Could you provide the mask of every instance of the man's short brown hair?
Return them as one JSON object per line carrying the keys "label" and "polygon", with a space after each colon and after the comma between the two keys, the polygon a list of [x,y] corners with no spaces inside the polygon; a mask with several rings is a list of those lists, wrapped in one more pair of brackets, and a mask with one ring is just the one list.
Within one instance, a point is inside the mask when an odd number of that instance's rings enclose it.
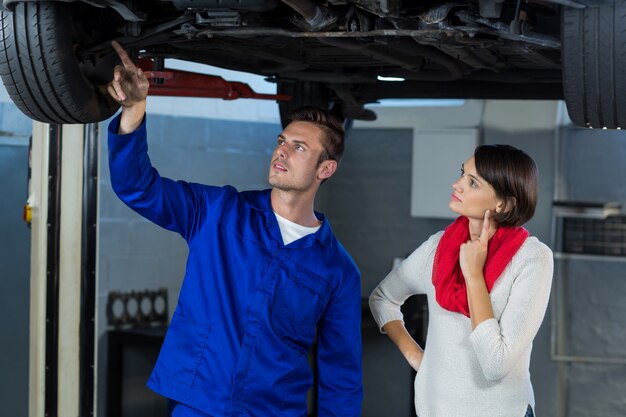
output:
{"label": "man's short brown hair", "polygon": [[318,166],[324,161],[330,159],[339,163],[342,157],[344,150],[344,143],[345,131],[341,120],[326,110],[318,107],[310,106],[302,106],[291,111],[284,121],[285,126],[293,122],[299,121],[312,123],[319,127],[323,133],[321,139],[323,151],[318,162]]}

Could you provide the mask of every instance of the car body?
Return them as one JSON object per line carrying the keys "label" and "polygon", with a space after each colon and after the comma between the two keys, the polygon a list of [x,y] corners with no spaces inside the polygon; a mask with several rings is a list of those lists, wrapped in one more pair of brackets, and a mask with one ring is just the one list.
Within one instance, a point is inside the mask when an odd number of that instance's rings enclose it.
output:
{"label": "car body", "polygon": [[32,119],[56,123],[87,123],[107,119],[119,106],[108,97],[104,88],[118,62],[109,44],[114,38],[138,57],[151,58],[158,69],[166,59],[173,58],[262,75],[277,83],[277,91],[293,98],[280,104],[281,115],[298,105],[309,103],[328,107],[345,119],[374,120],[375,114],[363,105],[387,98],[454,98],[565,99],[571,119],[579,126],[618,128],[626,123],[626,102],[620,98],[626,91],[626,60],[617,52],[625,45],[626,5],[624,0],[587,1],[579,0],[484,0],[451,2],[441,1],[375,0],[164,0],[4,1],[0,64],[3,81],[13,101]]}

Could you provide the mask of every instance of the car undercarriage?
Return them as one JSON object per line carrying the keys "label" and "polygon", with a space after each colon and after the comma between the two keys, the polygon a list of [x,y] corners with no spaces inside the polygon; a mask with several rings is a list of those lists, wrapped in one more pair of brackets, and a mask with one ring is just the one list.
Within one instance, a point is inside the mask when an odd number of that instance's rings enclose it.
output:
{"label": "car undercarriage", "polygon": [[[374,120],[375,114],[363,105],[385,98],[452,98],[565,99],[571,119],[580,126],[617,128],[624,124],[626,105],[620,104],[615,91],[626,87],[620,78],[626,67],[617,54],[594,55],[593,49],[608,42],[618,47],[622,41],[620,17],[626,15],[624,1],[589,2],[566,0],[523,1],[487,0],[458,2],[382,0],[263,0],[203,0],[139,1],[97,0],[67,2],[45,1],[4,1],[3,18],[4,58],[0,58],[3,80],[13,100],[26,114],[38,120],[65,123],[88,122],[106,119],[118,108],[103,92],[117,59],[109,44],[114,38],[137,57],[152,59],[156,70],[164,68],[165,59],[173,58],[262,75],[277,83],[277,92],[292,97],[279,103],[282,114],[297,105],[308,103],[329,107],[346,119]],[[47,74],[37,84],[49,84],[42,94],[52,101],[48,110],[32,110],[38,95],[24,90],[29,78]],[[66,115],[55,115],[53,102],[58,98],[66,107],[80,101],[80,107],[93,106],[89,112],[69,110]],[[47,45],[35,44],[40,34],[53,35]],[[60,58],[66,63],[48,68],[46,63]],[[72,82],[74,91],[64,94],[60,87]],[[609,32],[602,19],[619,24]],[[611,73],[605,77],[607,60],[614,65]],[[42,57],[38,63],[29,58],[34,55]]]}

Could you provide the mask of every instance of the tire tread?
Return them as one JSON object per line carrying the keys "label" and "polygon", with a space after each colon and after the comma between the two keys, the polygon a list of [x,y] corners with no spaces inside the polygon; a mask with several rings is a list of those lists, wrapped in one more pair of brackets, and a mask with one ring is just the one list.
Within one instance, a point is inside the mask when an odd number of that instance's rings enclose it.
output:
{"label": "tire tread", "polygon": [[626,127],[626,0],[613,0],[597,6],[590,6],[583,9],[564,8],[562,19],[562,67],[564,96],[570,117],[575,125],[597,128],[607,128],[612,129]]}
{"label": "tire tread", "polygon": [[66,124],[98,122],[111,116],[118,108],[117,104],[99,92],[97,88],[83,75],[73,50],[72,40],[69,29],[72,24],[68,5],[55,2],[19,2],[12,13],[1,12],[0,41],[0,75],[11,98],[18,108],[29,117],[42,122]]}

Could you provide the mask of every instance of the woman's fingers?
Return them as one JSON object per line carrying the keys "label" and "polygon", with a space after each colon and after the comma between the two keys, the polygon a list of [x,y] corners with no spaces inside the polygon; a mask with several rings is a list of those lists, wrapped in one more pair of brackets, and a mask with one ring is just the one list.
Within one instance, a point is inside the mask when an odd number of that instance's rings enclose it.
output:
{"label": "woman's fingers", "polygon": [[486,210],[485,212],[483,224],[481,234],[479,238],[480,242],[485,245],[489,244],[488,243],[489,238],[490,220],[490,210]]}

